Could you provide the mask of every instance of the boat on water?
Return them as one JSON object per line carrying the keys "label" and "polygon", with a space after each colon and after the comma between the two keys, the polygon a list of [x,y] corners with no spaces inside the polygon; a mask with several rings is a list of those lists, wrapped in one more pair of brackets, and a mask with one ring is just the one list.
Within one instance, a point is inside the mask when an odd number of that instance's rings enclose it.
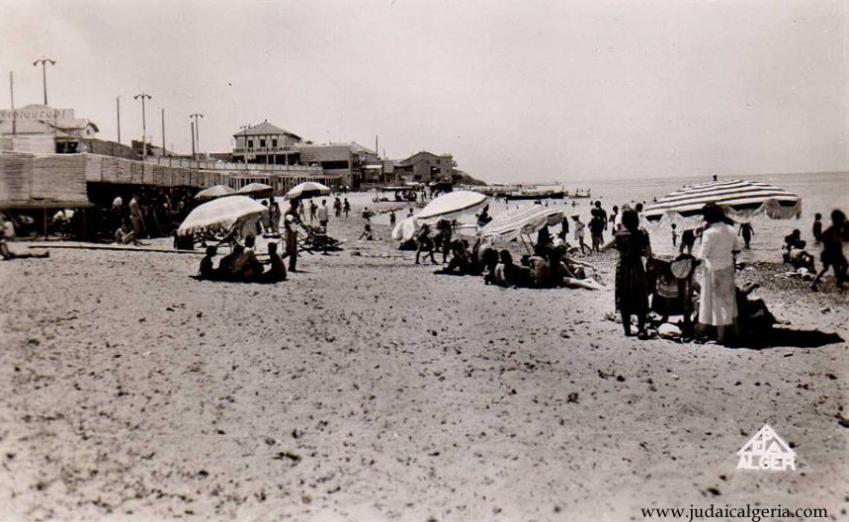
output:
{"label": "boat on water", "polygon": [[524,190],[511,192],[505,195],[506,200],[530,200],[553,199],[563,199],[566,195],[566,190],[548,190],[534,189],[532,190]]}
{"label": "boat on water", "polygon": [[574,199],[592,198],[590,197],[592,197],[589,190],[585,191],[577,191],[571,194],[567,193],[567,197]]}

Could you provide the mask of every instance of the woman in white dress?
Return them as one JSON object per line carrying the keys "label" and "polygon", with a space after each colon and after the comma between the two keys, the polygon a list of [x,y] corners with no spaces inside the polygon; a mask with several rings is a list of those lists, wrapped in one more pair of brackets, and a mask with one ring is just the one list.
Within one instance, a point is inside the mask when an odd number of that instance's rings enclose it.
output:
{"label": "woman in white dress", "polygon": [[698,322],[703,332],[715,329],[717,341],[726,345],[733,332],[737,317],[735,275],[735,255],[741,249],[733,223],[718,205],[708,204],[702,209],[706,223],[703,234],[701,248],[698,256],[703,262],[703,271]]}

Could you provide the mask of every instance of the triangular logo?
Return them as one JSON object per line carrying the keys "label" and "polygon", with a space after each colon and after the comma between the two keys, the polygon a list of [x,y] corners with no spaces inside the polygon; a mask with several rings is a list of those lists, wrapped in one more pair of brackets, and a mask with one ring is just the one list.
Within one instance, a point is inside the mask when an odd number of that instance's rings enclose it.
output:
{"label": "triangular logo", "polygon": [[739,459],[737,469],[762,470],[771,470],[775,471],[796,470],[795,461],[796,453],[790,447],[775,431],[770,425],[766,424],[737,452]]}

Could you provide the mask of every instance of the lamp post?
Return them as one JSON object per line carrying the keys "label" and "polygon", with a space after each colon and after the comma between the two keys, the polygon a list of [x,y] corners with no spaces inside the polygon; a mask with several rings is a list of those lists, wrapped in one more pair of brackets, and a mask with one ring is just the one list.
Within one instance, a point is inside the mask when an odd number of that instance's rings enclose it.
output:
{"label": "lamp post", "polygon": [[54,65],[57,63],[55,60],[48,58],[41,58],[33,62],[33,66],[42,65],[43,81],[43,98],[45,107],[48,103],[46,81],[46,64]]}
{"label": "lamp post", "polygon": [[143,92],[134,96],[134,99],[141,99],[142,117],[143,134],[142,137],[142,160],[144,161],[146,154],[146,127],[145,104],[145,99],[153,99],[150,95]]}
{"label": "lamp post", "polygon": [[200,155],[199,138],[199,124],[198,117],[202,118],[205,116],[201,113],[192,113],[189,117],[194,119],[194,125],[195,147],[197,151],[198,155]]}

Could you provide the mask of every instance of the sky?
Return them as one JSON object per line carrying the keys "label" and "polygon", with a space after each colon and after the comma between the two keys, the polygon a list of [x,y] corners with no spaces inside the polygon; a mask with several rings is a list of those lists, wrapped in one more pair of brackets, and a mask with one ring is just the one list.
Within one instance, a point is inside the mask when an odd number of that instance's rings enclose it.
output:
{"label": "sky", "polygon": [[120,97],[122,142],[141,137],[141,106],[132,96],[144,91],[152,96],[146,107],[149,140],[161,144],[160,110],[165,109],[167,147],[190,152],[189,113],[201,112],[200,150],[222,152],[232,149],[232,135],[243,125],[267,121],[317,143],[355,141],[372,149],[379,136],[379,152],[400,159],[421,150],[453,154],[459,168],[489,182],[551,182],[571,180],[670,177],[849,170],[849,2],[817,0],[648,1],[434,0],[162,1],[0,0],[0,107],[9,108],[8,71],[14,71],[16,106],[42,102],[41,71],[31,63],[42,56],[58,60],[48,71],[48,102],[53,107],[70,108],[99,125],[101,139],[116,139],[116,97]]}

